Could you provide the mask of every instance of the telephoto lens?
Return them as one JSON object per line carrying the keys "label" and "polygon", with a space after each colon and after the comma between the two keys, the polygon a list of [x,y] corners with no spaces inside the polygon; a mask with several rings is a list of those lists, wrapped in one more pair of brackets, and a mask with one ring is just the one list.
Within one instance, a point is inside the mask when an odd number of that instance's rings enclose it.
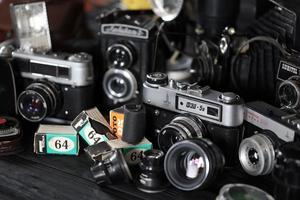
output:
{"label": "telephoto lens", "polygon": [[123,127],[122,140],[130,144],[138,144],[144,138],[146,130],[146,113],[145,108],[143,105],[129,104],[124,106],[124,123]]}
{"label": "telephoto lens", "polygon": [[271,173],[274,167],[276,161],[275,156],[275,150],[284,142],[276,136],[272,131],[264,130],[250,137],[243,140],[240,145],[239,150],[239,159],[242,166],[245,172],[253,176],[265,175]]}
{"label": "telephoto lens", "polygon": [[19,121],[16,119],[12,117],[4,116],[0,116],[0,156],[9,155],[18,153],[23,150],[22,144],[21,143],[22,139],[22,135]]}
{"label": "telephoto lens", "polygon": [[279,200],[298,200],[300,195],[300,141],[287,143],[281,146],[276,153],[276,158],[277,160],[273,172],[273,178],[275,182],[274,197]]}
{"label": "telephoto lens", "polygon": [[156,193],[164,191],[169,185],[169,183],[164,172],[164,166],[163,168],[164,158],[164,153],[160,150],[152,149],[154,150],[148,150],[143,153],[141,161],[139,164],[140,169],[140,173],[137,178],[136,183],[138,189],[144,192],[151,193]]}
{"label": "telephoto lens", "polygon": [[102,161],[98,161],[95,165],[90,168],[90,170],[94,179],[95,179],[97,184],[102,184],[107,183],[112,184],[124,182],[128,182],[132,180],[132,176],[128,166],[125,160],[121,151],[122,150],[114,150],[110,152],[109,152]]}
{"label": "telephoto lens", "polygon": [[256,187],[250,185],[242,184],[228,184],[224,186],[223,186],[220,191],[218,196],[217,196],[216,200],[274,200],[274,198],[266,192]]}
{"label": "telephoto lens", "polygon": [[205,137],[206,131],[206,129],[203,123],[199,117],[195,115],[187,114],[182,114],[175,116],[175,117],[170,123],[163,127],[158,135],[157,140],[158,138],[158,147],[165,152],[167,152],[170,147],[174,144],[185,139],[200,138],[201,138]]}
{"label": "telephoto lens", "polygon": [[211,185],[216,178],[223,170],[225,163],[225,159],[223,154],[219,148],[213,143],[210,140],[198,138],[199,139],[189,139],[181,141],[173,145],[168,151],[165,158],[164,165],[165,172],[168,179],[173,186],[181,190],[188,191],[194,190],[199,188],[203,189]]}

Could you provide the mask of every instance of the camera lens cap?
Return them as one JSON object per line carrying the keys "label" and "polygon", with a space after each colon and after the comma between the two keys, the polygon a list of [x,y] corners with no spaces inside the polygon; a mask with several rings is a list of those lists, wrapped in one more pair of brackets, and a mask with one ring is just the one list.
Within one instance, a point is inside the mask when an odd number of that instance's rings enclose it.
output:
{"label": "camera lens cap", "polygon": [[159,72],[155,72],[153,73],[147,74],[146,78],[146,82],[150,84],[161,85],[167,85],[168,83],[168,78],[167,74]]}

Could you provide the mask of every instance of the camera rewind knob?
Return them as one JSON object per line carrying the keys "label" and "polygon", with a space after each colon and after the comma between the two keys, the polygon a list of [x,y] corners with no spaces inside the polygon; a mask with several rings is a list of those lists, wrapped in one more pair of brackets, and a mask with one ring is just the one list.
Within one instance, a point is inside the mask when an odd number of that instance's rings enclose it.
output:
{"label": "camera rewind knob", "polygon": [[229,104],[237,102],[240,98],[237,94],[230,92],[225,92],[227,93],[222,93],[219,97],[219,101],[225,103]]}

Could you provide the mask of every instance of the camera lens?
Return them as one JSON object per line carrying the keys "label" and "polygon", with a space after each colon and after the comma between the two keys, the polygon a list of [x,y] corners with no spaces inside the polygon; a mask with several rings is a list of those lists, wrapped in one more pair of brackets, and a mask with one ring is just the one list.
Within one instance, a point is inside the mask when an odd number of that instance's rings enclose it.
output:
{"label": "camera lens", "polygon": [[144,152],[142,156],[141,161],[139,165],[141,172],[137,178],[137,183],[136,181],[137,187],[138,189],[144,192],[150,193],[154,193],[161,192],[166,189],[169,184],[164,172],[163,164],[164,162],[164,154],[162,151],[153,149],[154,150],[148,150]]}
{"label": "camera lens", "polygon": [[136,79],[132,73],[128,70],[122,70],[114,68],[112,68],[105,73],[103,80],[103,84],[104,90],[107,96],[111,99],[117,102],[124,102],[128,101],[134,97],[136,93],[137,89],[137,83]]}
{"label": "camera lens", "polygon": [[222,171],[225,164],[225,159],[220,149],[214,144],[210,141],[206,139],[187,139],[179,142],[173,145],[168,151],[165,158],[164,165],[166,175],[171,184],[175,187],[181,190],[188,191],[194,190],[198,188],[204,188],[210,185],[215,179]]}
{"label": "camera lens", "polygon": [[274,200],[274,198],[266,192],[256,187],[250,185],[242,184],[227,184],[221,188],[220,192],[216,199],[217,200],[242,200],[240,199],[247,200]]}
{"label": "camera lens", "polygon": [[241,143],[239,149],[239,159],[242,166],[245,171],[249,174],[255,176],[269,174],[273,170],[275,162],[275,150],[282,142],[274,133],[270,131],[265,130],[253,136],[245,139]]}
{"label": "camera lens", "polygon": [[33,122],[38,122],[43,120],[47,116],[54,114],[59,108],[61,103],[61,99],[60,94],[57,88],[52,84],[48,82],[35,82],[28,86],[25,91],[20,94],[18,98],[18,109],[20,114],[27,120]]}
{"label": "camera lens", "polygon": [[114,44],[109,47],[107,51],[108,61],[111,66],[122,68],[128,68],[133,64],[134,60],[134,51],[130,44]]}
{"label": "camera lens", "polygon": [[188,114],[182,114],[175,116],[175,117],[170,123],[163,127],[158,135],[158,147],[165,152],[174,144],[182,140],[187,139],[196,138],[200,138],[204,137],[206,133],[206,129],[203,123],[200,118],[194,115]]}
{"label": "camera lens", "polygon": [[279,147],[276,153],[276,163],[273,172],[273,177],[275,184],[274,193],[274,197],[279,200],[287,200],[285,199],[294,200],[298,200],[300,193],[300,142],[289,142]]}
{"label": "camera lens", "polygon": [[124,182],[128,181],[132,179],[132,176],[127,164],[121,151],[122,150],[114,150],[107,154],[103,160],[98,162],[93,166],[90,169],[93,176],[97,183],[98,184],[108,183],[112,184],[113,183]]}
{"label": "camera lens", "polygon": [[300,103],[300,82],[299,78],[295,77],[293,77],[281,83],[278,89],[278,94],[279,100],[282,105],[283,106],[290,109],[295,109],[299,107]]}

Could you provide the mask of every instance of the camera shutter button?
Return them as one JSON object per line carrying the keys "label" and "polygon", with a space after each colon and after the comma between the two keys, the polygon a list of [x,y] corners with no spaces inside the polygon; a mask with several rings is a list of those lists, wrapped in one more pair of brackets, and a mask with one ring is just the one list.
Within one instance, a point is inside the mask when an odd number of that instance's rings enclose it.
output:
{"label": "camera shutter button", "polygon": [[234,93],[230,92],[225,92],[227,93],[223,93],[220,95],[218,100],[221,102],[229,104],[234,103],[239,100],[240,97]]}

